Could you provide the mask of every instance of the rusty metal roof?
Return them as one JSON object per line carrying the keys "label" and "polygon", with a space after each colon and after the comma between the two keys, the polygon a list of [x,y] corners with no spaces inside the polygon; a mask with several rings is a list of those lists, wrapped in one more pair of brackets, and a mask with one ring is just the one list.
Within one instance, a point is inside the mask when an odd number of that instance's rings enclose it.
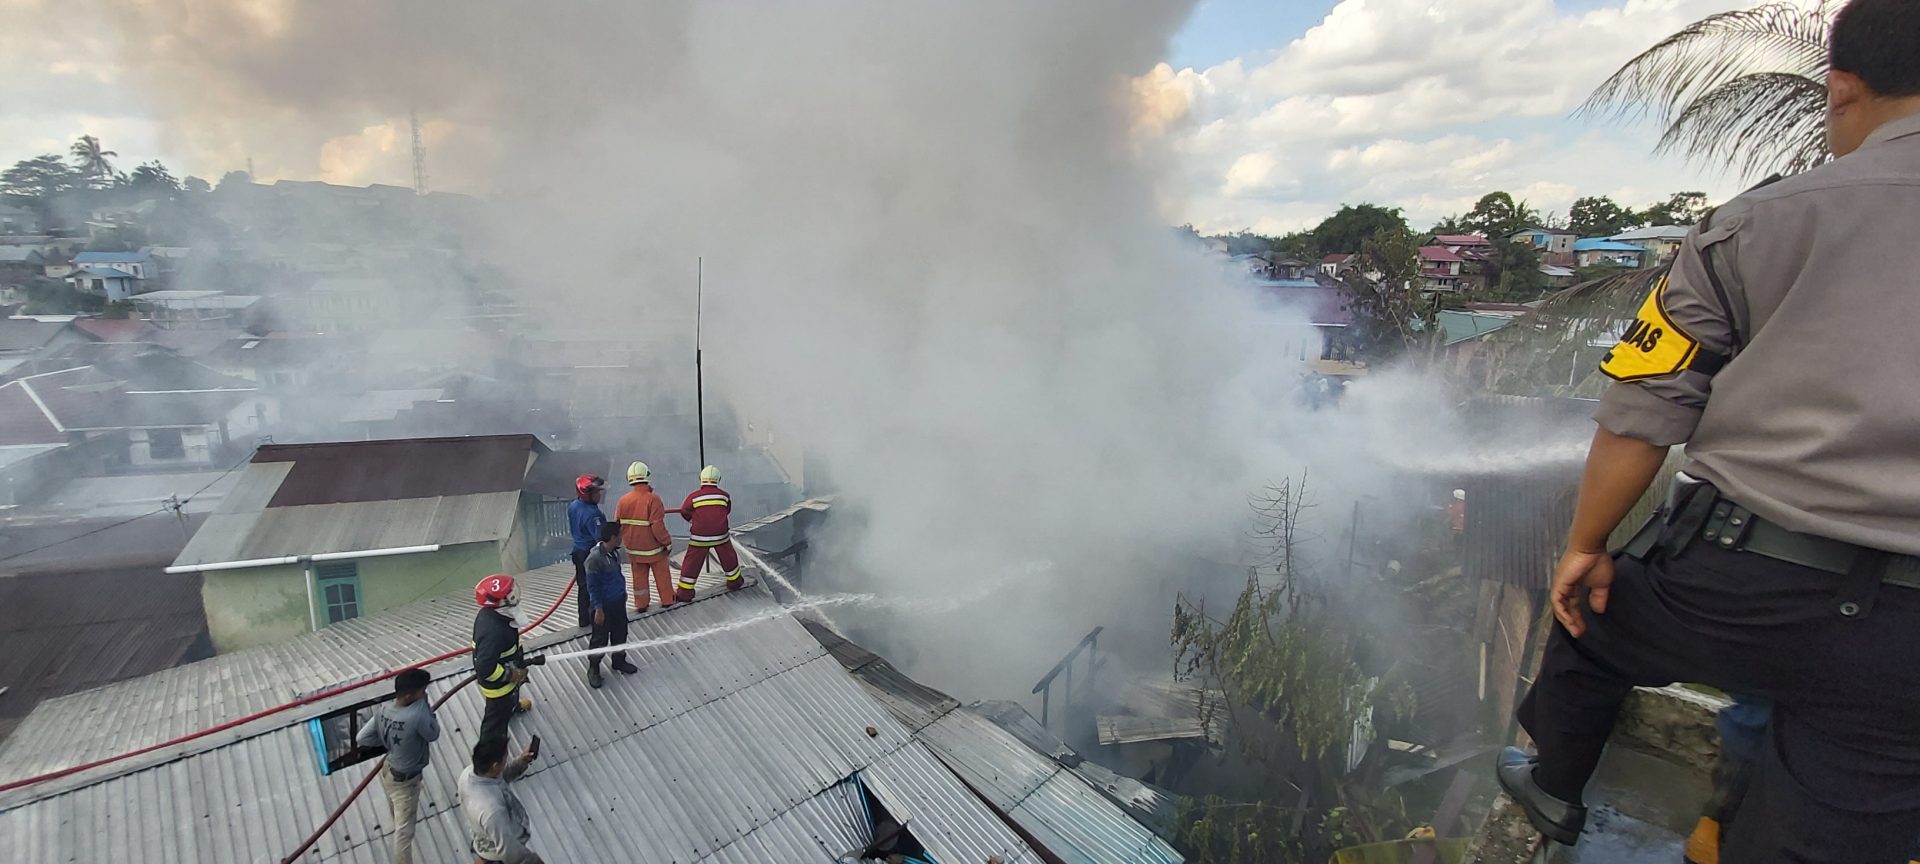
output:
{"label": "rusty metal roof", "polygon": [[302,444],[276,444],[261,446],[251,461],[257,465],[289,462],[294,464],[266,506],[277,507],[423,498],[521,490],[532,456],[549,451],[535,436],[525,434]]}

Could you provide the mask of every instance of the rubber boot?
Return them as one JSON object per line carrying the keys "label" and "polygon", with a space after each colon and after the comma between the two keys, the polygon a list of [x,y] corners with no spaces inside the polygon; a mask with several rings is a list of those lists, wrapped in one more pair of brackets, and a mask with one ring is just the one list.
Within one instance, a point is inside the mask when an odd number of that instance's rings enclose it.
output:
{"label": "rubber boot", "polygon": [[624,653],[619,653],[612,656],[611,665],[614,670],[622,674],[629,675],[636,674],[638,670],[627,658]]}
{"label": "rubber boot", "polygon": [[677,588],[675,594],[675,601],[678,603],[685,603],[692,602],[695,598],[695,591],[690,589],[681,588]]}
{"label": "rubber boot", "polygon": [[600,689],[603,684],[601,669],[602,656],[596,655],[590,658],[587,674],[587,683],[591,689]]}
{"label": "rubber boot", "polygon": [[531,699],[523,696],[519,700],[516,709],[516,713],[525,713],[530,711],[533,705]]}

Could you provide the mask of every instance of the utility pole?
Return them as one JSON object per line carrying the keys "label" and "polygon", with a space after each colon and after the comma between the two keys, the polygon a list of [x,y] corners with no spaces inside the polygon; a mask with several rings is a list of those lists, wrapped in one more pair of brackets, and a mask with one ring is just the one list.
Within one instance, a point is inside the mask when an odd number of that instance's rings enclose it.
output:
{"label": "utility pole", "polygon": [[419,196],[425,196],[428,192],[428,181],[425,152],[417,110],[410,105],[411,143],[411,152],[414,192]]}

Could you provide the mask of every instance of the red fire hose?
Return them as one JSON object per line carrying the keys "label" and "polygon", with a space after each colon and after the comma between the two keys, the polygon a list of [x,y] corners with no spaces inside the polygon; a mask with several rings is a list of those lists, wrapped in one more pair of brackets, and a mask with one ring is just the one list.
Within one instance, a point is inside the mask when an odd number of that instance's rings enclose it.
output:
{"label": "red fire hose", "polygon": [[[204,729],[127,752],[35,776],[0,784],[0,793],[60,778],[194,740],[229,729],[293,708],[309,704],[392,678],[409,666],[384,672],[368,679],[340,685]],[[572,581],[550,608],[521,632],[529,632],[541,625],[563,604],[574,589]],[[472,648],[466,647],[437,655],[412,665],[423,666],[470,653]]]}

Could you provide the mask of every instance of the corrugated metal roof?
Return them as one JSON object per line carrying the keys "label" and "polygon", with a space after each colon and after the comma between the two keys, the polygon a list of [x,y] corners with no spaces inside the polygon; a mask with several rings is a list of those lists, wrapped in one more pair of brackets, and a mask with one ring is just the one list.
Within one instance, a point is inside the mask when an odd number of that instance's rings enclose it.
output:
{"label": "corrugated metal roof", "polygon": [[1085,764],[1064,744],[1041,753],[975,709],[960,707],[956,699],[910,679],[885,660],[817,621],[803,621],[805,627],[843,667],[860,679],[872,694],[952,771],[1050,852],[1070,864],[1116,862],[1178,862],[1185,860],[1171,847],[1061,760],[1076,767]]}
{"label": "corrugated metal roof", "polygon": [[245,513],[213,513],[174,563],[182,566],[287,556],[436,544],[445,545],[499,541],[510,535],[519,504],[518,491],[428,498],[271,508]]}
{"label": "corrugated metal roof", "polygon": [[[535,672],[535,711],[514,724],[517,740],[537,731],[548,742],[533,770],[515,786],[534,819],[533,846],[551,861],[827,861],[864,840],[847,798],[834,787],[857,772],[941,861],[1036,861],[1031,851],[850,678],[791,618],[779,616],[758,620],[725,635],[633,651],[641,674],[593,692],[579,682],[579,660]],[[364,768],[319,777],[305,724],[293,723],[124,776],[33,801],[0,803],[0,833],[14,839],[0,849],[0,860],[31,862],[54,860],[263,861],[285,854],[342,796]],[[462,692],[439,710],[445,735],[434,746],[421,811],[419,858],[464,861],[461,823],[452,791],[481,709],[478,696]],[[316,848],[311,861],[384,860],[385,802],[376,794],[361,797]],[[763,592],[751,591],[716,598],[636,621],[636,640],[669,636],[755,615],[773,607]],[[436,695],[461,673],[444,666],[432,690]],[[555,648],[581,647],[579,636]]]}
{"label": "corrugated metal roof", "polygon": [[391,440],[260,446],[251,461],[256,464],[291,462],[295,465],[268,506],[274,507],[387,500],[472,494],[522,489],[533,455],[549,452],[532,434],[419,438]]}

